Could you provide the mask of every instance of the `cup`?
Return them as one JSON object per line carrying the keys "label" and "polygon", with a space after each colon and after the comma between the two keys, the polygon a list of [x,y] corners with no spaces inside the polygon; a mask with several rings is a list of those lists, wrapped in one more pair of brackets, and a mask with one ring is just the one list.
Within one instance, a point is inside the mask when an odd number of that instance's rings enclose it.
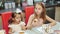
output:
{"label": "cup", "polygon": [[20,33],[18,34],[24,34],[24,31],[20,31]]}

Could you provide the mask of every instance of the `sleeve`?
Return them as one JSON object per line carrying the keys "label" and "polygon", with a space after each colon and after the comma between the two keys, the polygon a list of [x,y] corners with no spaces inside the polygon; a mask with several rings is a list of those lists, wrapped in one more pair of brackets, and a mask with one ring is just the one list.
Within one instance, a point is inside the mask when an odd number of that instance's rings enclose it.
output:
{"label": "sleeve", "polygon": [[21,22],[21,26],[22,24],[23,26],[26,25],[25,22]]}
{"label": "sleeve", "polygon": [[9,28],[12,28],[12,25],[8,25]]}
{"label": "sleeve", "polygon": [[14,26],[12,25],[7,26],[11,29],[11,32],[15,32]]}

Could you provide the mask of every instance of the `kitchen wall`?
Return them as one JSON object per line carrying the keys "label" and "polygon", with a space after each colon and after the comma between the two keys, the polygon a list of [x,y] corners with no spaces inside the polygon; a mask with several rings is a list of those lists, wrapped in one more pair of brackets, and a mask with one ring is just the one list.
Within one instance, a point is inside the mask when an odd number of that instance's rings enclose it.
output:
{"label": "kitchen wall", "polygon": [[2,29],[2,20],[0,15],[0,29]]}
{"label": "kitchen wall", "polygon": [[60,22],[60,7],[55,7],[55,20]]}

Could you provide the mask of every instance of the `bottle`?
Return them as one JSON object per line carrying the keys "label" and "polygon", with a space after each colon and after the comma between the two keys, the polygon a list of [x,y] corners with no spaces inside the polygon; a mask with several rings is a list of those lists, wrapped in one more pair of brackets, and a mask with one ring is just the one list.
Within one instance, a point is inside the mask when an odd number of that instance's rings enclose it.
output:
{"label": "bottle", "polygon": [[15,8],[15,2],[12,2],[12,8]]}
{"label": "bottle", "polygon": [[5,5],[5,9],[8,9],[8,3],[3,4]]}
{"label": "bottle", "polygon": [[10,3],[8,3],[9,9],[13,8],[12,7],[12,4]]}

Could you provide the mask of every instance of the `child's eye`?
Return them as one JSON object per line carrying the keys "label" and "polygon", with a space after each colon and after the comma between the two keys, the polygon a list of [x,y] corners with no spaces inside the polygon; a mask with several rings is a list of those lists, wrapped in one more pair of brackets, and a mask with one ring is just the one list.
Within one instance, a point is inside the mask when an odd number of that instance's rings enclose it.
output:
{"label": "child's eye", "polygon": [[40,8],[37,9],[40,10]]}
{"label": "child's eye", "polygon": [[15,18],[18,19],[20,18]]}
{"label": "child's eye", "polygon": [[36,22],[35,20],[34,22]]}
{"label": "child's eye", "polygon": [[37,9],[36,7],[35,9]]}
{"label": "child's eye", "polygon": [[17,17],[16,19],[18,19]]}

